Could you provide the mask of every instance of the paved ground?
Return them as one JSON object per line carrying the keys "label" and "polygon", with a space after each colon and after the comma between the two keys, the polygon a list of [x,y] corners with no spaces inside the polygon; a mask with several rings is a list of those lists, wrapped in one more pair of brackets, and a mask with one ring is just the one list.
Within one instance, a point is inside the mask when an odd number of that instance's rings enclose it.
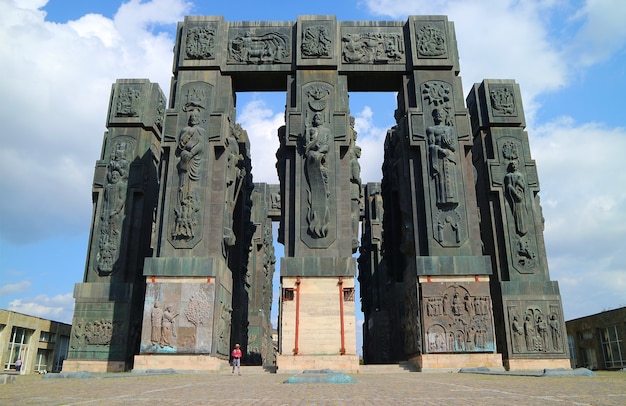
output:
{"label": "paved ground", "polygon": [[357,383],[345,384],[283,384],[290,375],[262,373],[242,367],[242,377],[228,373],[166,374],[149,375],[133,373],[93,375],[89,378],[44,379],[39,375],[19,376],[16,382],[0,385],[0,405],[235,405],[456,405],[626,405],[626,372],[597,372],[595,377],[544,377],[487,375],[458,373],[429,374],[416,372],[352,375]]}

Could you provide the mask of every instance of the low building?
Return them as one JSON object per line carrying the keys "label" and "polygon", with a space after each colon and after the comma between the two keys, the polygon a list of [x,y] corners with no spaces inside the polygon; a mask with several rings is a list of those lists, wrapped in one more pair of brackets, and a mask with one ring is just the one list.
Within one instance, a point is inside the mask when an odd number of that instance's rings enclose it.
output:
{"label": "low building", "polygon": [[598,369],[605,370],[626,368],[626,307],[607,311],[596,314],[572,320],[566,322],[566,326],[572,367],[583,367],[594,370]]}
{"label": "low building", "polygon": [[71,326],[72,325],[0,309],[0,357],[2,372],[16,372],[16,361],[21,360],[21,374],[56,372],[61,372],[63,361],[67,358]]}

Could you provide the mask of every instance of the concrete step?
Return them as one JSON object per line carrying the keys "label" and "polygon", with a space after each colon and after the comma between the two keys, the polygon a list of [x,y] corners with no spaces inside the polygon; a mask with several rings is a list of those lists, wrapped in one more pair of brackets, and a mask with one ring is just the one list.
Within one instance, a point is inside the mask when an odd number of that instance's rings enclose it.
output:
{"label": "concrete step", "polygon": [[359,373],[364,374],[372,374],[395,373],[403,373],[418,372],[417,368],[412,364],[403,362],[396,364],[379,364],[359,365]]}

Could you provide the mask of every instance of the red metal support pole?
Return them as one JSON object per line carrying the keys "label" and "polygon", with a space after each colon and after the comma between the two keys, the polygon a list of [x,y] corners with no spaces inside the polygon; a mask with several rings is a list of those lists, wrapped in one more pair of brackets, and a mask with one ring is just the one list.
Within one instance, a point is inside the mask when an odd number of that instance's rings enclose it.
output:
{"label": "red metal support pole", "polygon": [[296,308],[295,313],[296,311],[295,318],[295,345],[293,351],[294,355],[298,355],[299,350],[298,346],[299,334],[299,316],[300,294],[300,290],[301,278],[302,277],[298,276],[296,282]]}
{"label": "red metal support pole", "polygon": [[344,356],[346,352],[345,347],[345,342],[344,319],[344,306],[343,283],[343,278],[341,275],[339,278],[339,293],[340,313],[341,335],[341,343],[340,354]]}

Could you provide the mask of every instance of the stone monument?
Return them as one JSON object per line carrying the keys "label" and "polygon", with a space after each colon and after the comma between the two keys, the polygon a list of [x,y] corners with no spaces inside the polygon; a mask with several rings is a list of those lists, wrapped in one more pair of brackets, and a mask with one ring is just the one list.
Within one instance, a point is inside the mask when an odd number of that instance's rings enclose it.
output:
{"label": "stone monument", "polygon": [[[407,21],[338,22],[333,15],[299,16],[296,22],[226,22],[222,17],[188,16],[178,27],[169,104],[157,86],[145,80],[119,79],[113,86],[102,157],[94,174],[94,213],[84,281],[75,287],[76,306],[69,358],[63,370],[107,371],[160,369],[219,370],[227,364],[231,347],[238,342],[244,351],[243,363],[277,367],[279,372],[328,369],[355,372],[360,368],[356,345],[355,280],[358,265],[364,323],[364,362],[373,363],[411,362],[423,371],[482,366],[517,369],[558,366],[569,362],[557,283],[549,280],[542,236],[537,177],[529,152],[519,91],[513,81],[486,81],[473,89],[465,106],[453,24],[444,16],[410,16]],[[286,91],[285,125],[276,130],[280,145],[275,158],[280,185],[253,183],[249,136],[236,120],[236,93],[246,91]],[[360,149],[348,100],[348,91],[397,91],[396,125],[387,132],[381,183],[361,184]],[[280,266],[278,349],[274,351],[270,318],[275,262],[271,222],[279,222],[277,241],[285,246]]]}

